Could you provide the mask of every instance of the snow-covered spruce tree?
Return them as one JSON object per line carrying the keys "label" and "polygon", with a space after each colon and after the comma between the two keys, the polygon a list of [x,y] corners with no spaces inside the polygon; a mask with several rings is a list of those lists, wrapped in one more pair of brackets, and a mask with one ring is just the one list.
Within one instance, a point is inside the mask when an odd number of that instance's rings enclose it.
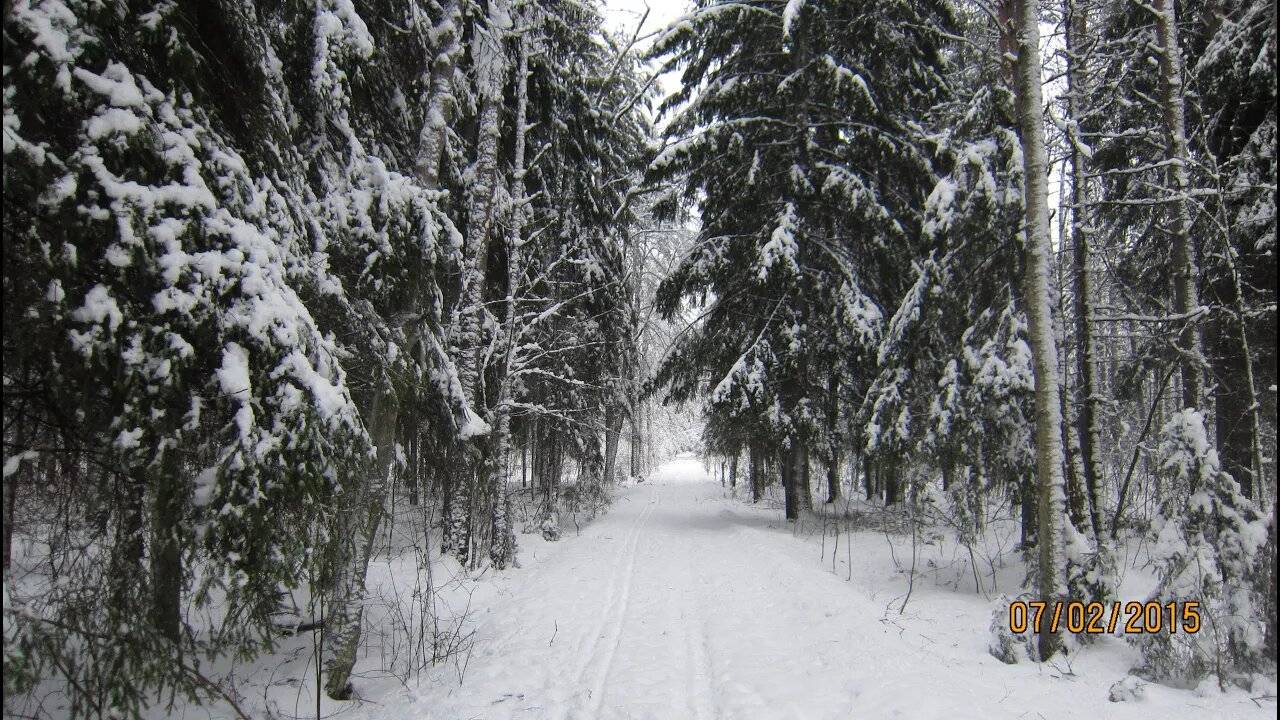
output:
{"label": "snow-covered spruce tree", "polygon": [[537,28],[528,60],[528,167],[523,189],[527,198],[523,215],[527,236],[512,282],[518,283],[514,306],[520,329],[513,335],[512,381],[523,393],[515,396],[521,426],[534,430],[531,451],[538,462],[544,495],[543,520],[555,521],[560,465],[566,453],[576,458],[580,473],[572,495],[583,502],[595,503],[609,467],[610,435],[616,448],[624,398],[619,393],[625,360],[635,354],[626,320],[627,300],[623,278],[623,245],[633,219],[628,198],[648,128],[641,112],[647,105],[635,58],[623,54],[629,48],[600,32],[600,15],[593,6],[550,3],[532,8]]}
{"label": "snow-covered spruce tree", "polygon": [[459,46],[454,62],[458,70],[447,87],[456,132],[445,128],[439,178],[457,200],[448,210],[463,238],[458,284],[447,290],[449,351],[459,369],[459,388],[468,405],[469,421],[462,423],[445,482],[445,547],[472,567],[486,557],[500,567],[514,560],[504,476],[513,438],[531,438],[532,466],[547,492],[545,513],[552,516],[565,453],[587,469],[595,494],[605,472],[611,426],[616,446],[618,361],[626,356],[620,249],[630,216],[626,204],[630,171],[641,148],[646,126],[639,112],[644,106],[637,68],[601,31],[600,13],[590,4],[539,3],[523,4],[487,3],[455,16]]}
{"label": "snow-covered spruce tree", "polygon": [[[950,498],[948,515],[962,538],[970,542],[982,531],[988,494],[999,493],[1030,500],[1032,375],[1019,287],[1022,175],[1020,143],[1013,125],[1013,97],[990,36],[984,37],[982,21],[971,21],[960,28],[974,42],[957,48],[956,66],[965,70],[951,75],[956,100],[938,107],[928,121],[941,129],[932,137],[932,160],[940,179],[926,199],[921,255],[912,261],[916,279],[893,304],[894,311],[876,353],[877,374],[856,415],[860,438],[870,455],[886,445],[912,465],[928,468],[942,477],[942,488]],[[1035,518],[1024,515],[1024,540],[1034,540]]]}
{"label": "snow-covered spruce tree", "polygon": [[1267,650],[1266,611],[1275,607],[1268,587],[1256,580],[1271,575],[1265,549],[1275,519],[1261,516],[1240,492],[1236,481],[1221,469],[1218,456],[1209,441],[1204,417],[1196,410],[1176,412],[1162,430],[1160,448],[1161,472],[1167,476],[1166,499],[1153,529],[1155,540],[1153,555],[1161,572],[1159,585],[1149,598],[1160,603],[1199,601],[1203,627],[1196,633],[1156,633],[1131,640],[1143,650],[1143,672],[1154,679],[1193,685],[1207,674],[1215,674],[1221,686],[1234,681],[1249,686],[1252,674],[1274,662]]}
{"label": "snow-covered spruce tree", "polygon": [[[1274,551],[1242,486],[1257,493],[1264,423],[1254,368],[1275,349],[1272,323],[1254,326],[1247,308],[1260,289],[1274,286],[1273,237],[1258,241],[1256,231],[1274,223],[1274,210],[1255,211],[1274,202],[1273,191],[1261,189],[1274,180],[1274,153],[1261,161],[1249,144],[1273,145],[1271,89],[1249,82],[1255,64],[1274,66],[1274,28],[1258,16],[1268,11],[1247,6],[1187,13],[1171,2],[1152,5],[1118,4],[1112,8],[1107,39],[1115,61],[1106,65],[1116,115],[1100,129],[1094,155],[1101,172],[1103,205],[1098,211],[1122,245],[1122,279],[1134,278],[1136,291],[1124,297],[1157,315],[1172,306],[1171,322],[1157,326],[1157,343],[1178,332],[1166,361],[1181,367],[1186,408],[1167,422],[1162,465],[1163,494],[1192,498],[1192,504],[1162,502],[1152,523],[1161,540],[1160,579],[1152,598],[1205,598],[1206,624],[1215,627],[1215,640],[1204,645],[1159,635],[1143,642],[1145,671],[1156,678],[1191,682],[1212,671],[1223,683],[1257,669],[1265,632],[1274,632],[1274,610],[1268,610]],[[1206,366],[1191,325],[1205,310],[1186,301],[1203,284],[1210,289],[1213,342]],[[1207,436],[1201,403],[1188,403],[1200,373],[1212,370],[1215,438]],[[1201,93],[1187,93],[1185,68],[1200,69]],[[1232,89],[1214,88],[1206,73],[1214,66]],[[1161,267],[1178,270],[1173,289],[1158,279]],[[1220,467],[1216,447],[1229,451],[1231,473]],[[1186,255],[1179,250],[1184,225],[1194,245]],[[1238,224],[1229,222],[1236,202],[1246,209]],[[1232,179],[1230,168],[1237,160],[1244,173]],[[1237,50],[1249,53],[1247,69],[1242,59],[1232,60]],[[1173,243],[1167,242],[1165,228],[1173,228]],[[1200,267],[1213,267],[1213,272],[1202,278]],[[1176,251],[1172,257],[1162,256],[1168,246]],[[1190,290],[1181,280],[1191,274]]]}
{"label": "snow-covered spruce tree", "polygon": [[[73,713],[134,712],[157,689],[176,686],[189,691],[203,652],[229,649],[248,654],[268,644],[280,588],[298,585],[314,568],[307,529],[345,521],[343,497],[364,492],[386,461],[374,462],[365,428],[380,389],[349,391],[344,366],[348,351],[324,327],[358,326],[378,315],[362,309],[378,297],[346,293],[342,263],[361,242],[392,244],[376,254],[390,263],[406,261],[393,244],[406,242],[420,255],[436,251],[430,201],[345,136],[347,154],[335,166],[318,161],[312,171],[328,176],[314,186],[292,146],[296,134],[342,133],[341,64],[372,52],[363,22],[340,3],[291,14],[270,39],[251,10],[231,3],[193,11],[174,5],[121,13],[92,4],[20,3],[6,17],[5,203],[6,221],[6,296],[20,301],[6,323],[6,364],[44,401],[23,411],[34,427],[50,427],[100,480],[83,502],[104,512],[102,524],[83,538],[107,557],[99,583],[91,569],[81,582],[31,596],[14,586],[7,619],[24,626],[5,656],[21,658],[35,674],[53,671],[66,677]],[[226,621],[215,636],[195,635],[178,613],[186,600],[204,604],[218,594],[227,598],[216,610]],[[322,118],[307,117],[310,89],[333,104]],[[210,32],[229,38],[216,52],[195,39]],[[382,445],[387,433],[374,424],[374,441]],[[219,68],[241,68],[234,79]]]}
{"label": "snow-covered spruce tree", "polygon": [[1205,300],[1217,321],[1206,323],[1206,344],[1215,401],[1214,434],[1224,470],[1239,482],[1244,495],[1262,502],[1274,498],[1274,467],[1264,457],[1263,448],[1275,445],[1275,394],[1264,390],[1276,383],[1275,282],[1276,83],[1276,28],[1274,3],[1256,1],[1236,3],[1208,3],[1187,9],[1190,31],[1186,45],[1188,94],[1195,99],[1188,123],[1191,148],[1197,159],[1191,170],[1194,185],[1215,189],[1197,200],[1205,208],[1196,232],[1200,236]]}
{"label": "snow-covered spruce tree", "polygon": [[1202,151],[1192,177],[1206,172],[1217,192],[1203,200],[1211,209],[1204,229],[1211,242],[1203,252],[1206,281],[1205,297],[1225,320],[1208,325],[1205,345],[1215,383],[1214,435],[1223,469],[1240,483],[1241,491],[1265,512],[1270,499],[1270,540],[1256,560],[1249,584],[1265,598],[1254,611],[1264,621],[1267,644],[1263,656],[1275,658],[1276,616],[1275,461],[1266,459],[1264,449],[1276,444],[1276,381],[1275,254],[1276,113],[1275,92],[1277,30],[1274,3],[1250,2],[1204,7],[1194,16],[1204,30],[1193,34],[1205,42],[1203,50],[1196,43],[1196,60],[1189,67],[1188,86],[1199,99],[1199,108],[1191,120],[1193,147]]}
{"label": "snow-covered spruce tree", "polygon": [[[157,618],[171,617],[188,597],[200,605],[230,582],[230,622],[214,640],[198,639],[201,650],[231,647],[249,653],[267,643],[279,590],[312,577],[314,598],[325,602],[331,694],[342,696],[359,637],[364,567],[379,522],[401,409],[413,407],[415,427],[452,438],[463,406],[449,358],[441,350],[439,273],[460,244],[436,208],[442,198],[417,161],[428,102],[408,103],[427,89],[431,22],[414,3],[384,3],[359,16],[346,4],[285,4],[261,12],[233,3],[110,16],[76,5],[82,39],[53,2],[14,13],[15,32],[32,40],[55,64],[7,76],[6,152],[29,153],[22,125],[48,134],[45,124],[23,118],[30,106],[50,117],[42,101],[72,110],[53,115],[81,117],[83,139],[66,129],[58,141],[76,150],[68,156],[91,171],[91,183],[68,170],[57,203],[39,203],[41,175],[6,175],[6,202],[35,222],[86,194],[77,223],[88,224],[56,256],[46,255],[61,289],[46,302],[69,303],[80,295],[95,302],[59,311],[94,363],[107,363],[105,400],[147,414],[149,434],[136,438],[182,463],[175,471],[143,458],[102,462],[109,452],[77,443],[91,467],[102,466],[157,510],[122,518],[121,556],[151,563]],[[156,389],[121,374],[132,365],[152,367],[125,330],[151,345],[142,329],[163,322],[173,335],[156,352]],[[123,413],[81,402],[88,418],[109,446]],[[84,77],[60,93],[41,93],[35,71]],[[201,538],[171,537],[160,525],[196,522]],[[197,476],[195,489],[164,485],[165,472]],[[217,51],[188,40],[188,33],[228,38]],[[122,276],[85,290],[85,280],[105,268]],[[46,27],[69,32],[75,52],[68,55]],[[116,574],[142,594],[149,586],[121,570]],[[142,681],[128,688],[138,697],[155,687]],[[25,165],[6,157],[6,169],[30,174]],[[96,229],[95,223],[114,223],[116,234]],[[385,97],[386,103],[356,103],[363,97]],[[149,546],[133,529],[152,535]]]}
{"label": "snow-covered spruce tree", "polygon": [[1177,333],[1176,343],[1161,343],[1160,355],[1178,365],[1183,407],[1202,407],[1204,360],[1200,339],[1199,271],[1197,263],[1201,248],[1193,247],[1192,226],[1198,220],[1189,173],[1191,162],[1186,125],[1187,114],[1179,26],[1172,3],[1113,2],[1102,16],[1100,53],[1104,54],[1092,97],[1094,123],[1080,127],[1080,134],[1093,150],[1092,163],[1099,176],[1099,206],[1093,213],[1100,231],[1118,252],[1117,280],[1133,290],[1122,295],[1130,310],[1145,316],[1168,317],[1153,327],[1160,334]]}
{"label": "snow-covered spruce tree", "polygon": [[657,385],[678,396],[701,386],[703,372],[710,372],[711,402],[750,406],[787,455],[781,464],[788,487],[787,516],[794,519],[807,499],[808,454],[827,434],[829,378],[838,372],[847,391],[858,398],[869,379],[857,373],[857,361],[871,352],[880,331],[883,301],[909,280],[896,270],[918,240],[923,199],[934,182],[916,120],[943,97],[941,30],[953,23],[947,3],[764,3],[755,6],[705,1],[655,43],[652,55],[683,71],[683,89],[663,104],[676,112],[667,128],[668,142],[651,165],[652,181],[684,177],[678,198],[696,199],[703,225],[697,245],[659,290],[659,310],[672,318],[693,300],[700,317],[657,372]]}

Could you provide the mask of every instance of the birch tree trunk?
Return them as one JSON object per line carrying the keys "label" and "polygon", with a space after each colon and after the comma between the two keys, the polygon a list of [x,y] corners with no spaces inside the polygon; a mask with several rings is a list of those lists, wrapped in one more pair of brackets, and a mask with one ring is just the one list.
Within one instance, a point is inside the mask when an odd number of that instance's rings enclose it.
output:
{"label": "birch tree trunk", "polygon": [[512,372],[516,341],[516,306],[521,269],[523,265],[523,241],[525,194],[525,158],[527,134],[528,61],[528,38],[524,31],[518,37],[518,60],[516,86],[515,142],[510,193],[512,205],[509,230],[507,234],[507,294],[505,299],[504,338],[505,353],[499,381],[500,389],[496,407],[495,451],[485,467],[489,485],[497,492],[492,507],[492,521],[489,556],[496,568],[502,569],[515,560],[515,536],[510,524],[509,501],[506,495],[501,459],[509,453],[511,406],[513,401]]}
{"label": "birch tree trunk", "polygon": [[376,455],[368,476],[363,483],[358,483],[347,506],[338,508],[331,535],[333,539],[328,558],[330,576],[327,590],[325,628],[323,643],[326,695],[338,701],[351,697],[350,675],[355,663],[361,640],[367,569],[382,516],[385,485],[394,460],[398,409],[394,395],[389,387],[375,389],[363,416],[370,419],[370,428],[376,448]]}
{"label": "birch tree trunk", "polygon": [[[1170,230],[1173,254],[1174,314],[1188,314],[1200,306],[1197,287],[1198,274],[1191,237],[1191,217],[1187,194],[1190,190],[1189,155],[1185,116],[1185,93],[1182,80],[1183,68],[1178,36],[1175,0],[1153,0],[1152,8],[1156,16],[1157,41],[1159,45],[1162,113],[1166,138],[1166,159],[1171,162],[1170,175],[1173,185],[1173,195],[1170,199],[1174,213]],[[1179,334],[1177,343],[1180,353],[1180,370],[1182,378],[1182,408],[1200,408],[1203,389],[1202,367],[1203,363],[1202,342],[1198,322],[1188,319]]]}
{"label": "birch tree trunk", "polygon": [[[448,526],[456,533],[465,525],[466,539],[455,537],[448,543],[461,563],[470,567],[479,560],[472,545],[483,544],[482,534],[491,529],[498,491],[489,467],[496,449],[493,437],[485,438],[493,430],[484,420],[488,403],[484,386],[484,359],[480,350],[485,344],[485,317],[484,295],[488,264],[489,242],[497,204],[498,181],[497,160],[501,130],[499,112],[501,107],[505,62],[499,32],[504,32],[505,10],[496,2],[490,5],[487,22],[474,25],[472,32],[472,54],[479,107],[476,142],[476,158],[468,173],[466,228],[463,253],[463,285],[458,312],[459,380],[469,411],[476,416],[463,429],[461,440],[473,443],[476,451],[462,463],[454,487],[457,494],[451,507],[455,514]],[[487,528],[482,518],[491,522]]]}
{"label": "birch tree trunk", "polygon": [[[1018,43],[1015,87],[1020,135],[1023,147],[1024,197],[1026,212],[1026,259],[1025,293],[1033,362],[1036,405],[1036,453],[1038,502],[1039,600],[1050,601],[1058,599],[1065,585],[1062,546],[1062,527],[1065,505],[1057,349],[1053,332],[1050,286],[1052,249],[1050,244],[1047,178],[1048,166],[1042,115],[1041,74],[1038,0],[1015,0]],[[1038,630],[1040,659],[1044,660],[1054,655],[1059,647],[1058,637],[1045,622]]]}
{"label": "birch tree trunk", "polygon": [[458,40],[461,21],[461,10],[457,0],[447,0],[442,3],[442,21],[429,32],[439,43],[439,50],[431,65],[427,117],[420,134],[418,155],[416,167],[419,178],[425,187],[432,190],[439,189],[440,169],[448,127],[455,104],[452,88],[452,82],[457,58],[461,50]]}

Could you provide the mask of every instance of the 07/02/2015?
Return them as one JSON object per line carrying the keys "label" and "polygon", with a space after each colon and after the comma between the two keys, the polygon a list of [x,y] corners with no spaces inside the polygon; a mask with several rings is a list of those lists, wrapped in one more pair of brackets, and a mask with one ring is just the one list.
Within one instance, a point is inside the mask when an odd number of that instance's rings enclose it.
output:
{"label": "07/02/2015", "polygon": [[[1100,634],[1115,634],[1118,626],[1125,634],[1153,634],[1161,631],[1195,633],[1201,629],[1200,601],[1142,602],[1133,601],[1126,603],[1116,601],[1108,605],[1100,602],[1060,601],[1012,601],[1009,606],[1009,630],[1018,635],[1027,631],[1038,632],[1047,621],[1050,634],[1063,629],[1071,633]],[[1120,624],[1122,615],[1126,620]]]}

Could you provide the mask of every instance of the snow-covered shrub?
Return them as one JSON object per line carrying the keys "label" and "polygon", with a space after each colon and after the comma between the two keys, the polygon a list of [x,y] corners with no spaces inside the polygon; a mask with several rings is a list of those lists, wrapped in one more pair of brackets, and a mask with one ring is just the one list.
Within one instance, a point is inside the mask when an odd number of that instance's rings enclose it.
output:
{"label": "snow-covered shrub", "polygon": [[1176,413],[1164,426],[1159,450],[1160,470],[1171,490],[1153,523],[1153,558],[1160,572],[1159,583],[1148,599],[1162,603],[1194,601],[1201,603],[1202,626],[1199,631],[1137,635],[1130,639],[1143,651],[1142,673],[1150,678],[1193,687],[1208,674],[1216,674],[1219,682],[1246,681],[1250,674],[1272,662],[1265,651],[1269,573],[1259,571],[1265,562],[1268,522],[1239,491],[1237,482],[1221,470],[1217,454],[1209,442],[1202,415],[1191,408]]}
{"label": "snow-covered shrub", "polygon": [[[1065,557],[1067,597],[1071,600],[1085,603],[1096,602],[1106,603],[1115,598],[1119,582],[1114,558],[1107,547],[1097,548],[1070,522],[1064,522],[1063,527],[1063,545]],[[1074,636],[1075,641],[1087,643],[1101,636],[1088,633],[1082,633]]]}
{"label": "snow-covered shrub", "polygon": [[[369,55],[334,49],[360,43],[358,16],[326,4],[295,16],[333,42],[316,50],[272,45],[257,23],[227,3],[197,13],[176,3],[113,5],[77,0],[21,0],[5,13],[4,98],[6,370],[36,379],[45,408],[26,417],[32,427],[51,427],[47,440],[73,454],[58,479],[75,485],[75,498],[102,518],[83,541],[102,561],[81,564],[47,593],[16,586],[5,604],[5,626],[22,626],[6,643],[6,656],[23,656],[29,677],[61,671],[74,689],[73,715],[88,701],[129,716],[154,688],[193,687],[176,655],[193,658],[195,650],[253,652],[272,643],[270,619],[283,587],[296,586],[322,567],[315,545],[344,497],[355,497],[373,452],[357,396],[410,354],[402,336],[376,323],[398,294],[421,293],[425,283],[361,282],[361,272],[400,278],[405,266],[432,268],[438,246],[434,197],[370,156],[353,137],[342,137],[344,165],[337,167],[317,145],[305,158],[294,143],[310,129],[291,101],[305,105],[307,82],[281,74],[298,56],[317,61],[315,81],[329,103],[346,77],[339,65]],[[213,602],[226,621],[197,648],[188,627],[157,632],[152,603],[160,596],[201,606]],[[220,22],[229,37],[209,48],[201,34]],[[24,338],[11,353],[9,337]],[[361,382],[347,381],[354,366]]]}
{"label": "snow-covered shrub", "polygon": [[1014,664],[1036,656],[1034,637],[1030,632],[1014,633],[1010,626],[1010,606],[1014,599],[1002,594],[997,600],[993,610],[989,627],[988,646],[989,653],[1006,664]]}
{"label": "snow-covered shrub", "polygon": [[607,490],[600,484],[588,481],[565,486],[561,491],[562,509],[574,515],[583,514],[588,519],[592,519],[608,505],[610,500]]}
{"label": "snow-covered shrub", "polygon": [[1115,683],[1109,688],[1108,699],[1112,702],[1130,702],[1142,700],[1145,696],[1145,683],[1133,675],[1129,675]]}
{"label": "snow-covered shrub", "polygon": [[540,531],[543,538],[548,541],[559,541],[561,533],[558,521],[553,515],[549,515],[542,520],[540,527]]}

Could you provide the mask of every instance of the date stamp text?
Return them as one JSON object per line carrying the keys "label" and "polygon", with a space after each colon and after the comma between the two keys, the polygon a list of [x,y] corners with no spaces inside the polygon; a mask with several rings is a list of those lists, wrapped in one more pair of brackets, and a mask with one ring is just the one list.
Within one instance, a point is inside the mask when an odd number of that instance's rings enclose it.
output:
{"label": "date stamp text", "polygon": [[1194,601],[1160,603],[1156,602],[1114,602],[1108,605],[1100,602],[1050,601],[1012,601],[1009,606],[1009,628],[1012,633],[1038,632],[1043,628],[1054,634],[1062,630],[1075,634],[1114,634],[1118,631],[1127,634],[1153,634],[1163,632],[1197,633],[1201,626],[1200,602]]}

